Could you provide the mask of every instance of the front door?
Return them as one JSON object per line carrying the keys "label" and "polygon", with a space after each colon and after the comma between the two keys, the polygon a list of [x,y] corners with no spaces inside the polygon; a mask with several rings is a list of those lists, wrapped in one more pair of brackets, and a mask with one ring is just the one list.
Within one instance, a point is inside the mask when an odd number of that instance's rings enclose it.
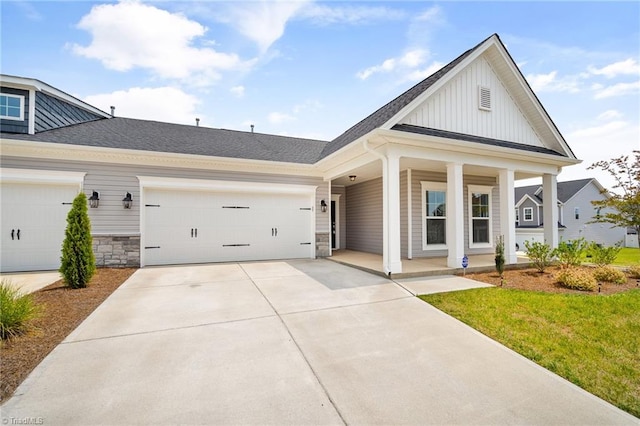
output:
{"label": "front door", "polygon": [[331,201],[331,245],[332,249],[336,249],[336,203],[335,201]]}

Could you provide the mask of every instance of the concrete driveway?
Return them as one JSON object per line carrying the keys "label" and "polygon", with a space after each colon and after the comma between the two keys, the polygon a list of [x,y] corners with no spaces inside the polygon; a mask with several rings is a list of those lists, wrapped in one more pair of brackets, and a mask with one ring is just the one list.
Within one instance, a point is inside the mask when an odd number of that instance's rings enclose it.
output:
{"label": "concrete driveway", "polygon": [[105,302],[39,365],[2,409],[3,425],[29,418],[46,425],[131,424],[573,424],[640,424],[639,420],[563,380],[423,302],[392,281],[325,260],[292,261],[149,268],[139,270]]}

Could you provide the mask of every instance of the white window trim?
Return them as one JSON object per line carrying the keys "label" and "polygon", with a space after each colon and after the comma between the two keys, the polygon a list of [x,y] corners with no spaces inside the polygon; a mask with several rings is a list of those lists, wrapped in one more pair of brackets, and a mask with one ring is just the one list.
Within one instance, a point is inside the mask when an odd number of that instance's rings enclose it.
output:
{"label": "white window trim", "polygon": [[[492,197],[492,193],[493,187],[491,186],[467,185],[468,199],[468,226],[469,248],[489,248],[493,247],[493,228],[492,224],[493,220]],[[489,215],[486,219],[488,222],[488,231],[489,241],[487,242],[473,243],[473,220],[474,218],[472,214],[472,197],[473,193],[477,193],[488,194],[488,201]],[[482,220],[486,218],[478,218]]]}
{"label": "white window trim", "polygon": [[18,118],[10,116],[0,115],[0,119],[6,120],[19,121],[23,121],[25,120],[24,115],[25,111],[24,110],[25,97],[22,95],[20,95],[5,93],[4,92],[0,94],[3,96],[14,98],[18,98],[20,102],[20,118]]}
{"label": "white window trim", "polygon": [[576,220],[580,220],[580,207],[574,207],[574,219]]}
{"label": "white window trim", "polygon": [[515,221],[518,225],[520,221],[520,215],[519,213],[520,209],[516,207],[515,210]]}
{"label": "white window trim", "polygon": [[[528,222],[532,222],[533,220],[533,208],[531,207],[524,207],[523,210],[523,221]],[[530,219],[527,219],[527,212],[530,212]]]}
{"label": "white window trim", "polygon": [[[422,214],[421,218],[422,238],[422,251],[443,250],[447,250],[447,244],[427,245],[426,238],[426,212],[426,201],[425,194],[427,190],[440,191],[445,192],[445,199],[446,201],[447,184],[440,182],[429,182],[421,181],[421,187],[422,193],[421,197],[422,203]],[[446,225],[446,216],[441,220],[444,220]],[[445,234],[445,241],[447,239]]]}

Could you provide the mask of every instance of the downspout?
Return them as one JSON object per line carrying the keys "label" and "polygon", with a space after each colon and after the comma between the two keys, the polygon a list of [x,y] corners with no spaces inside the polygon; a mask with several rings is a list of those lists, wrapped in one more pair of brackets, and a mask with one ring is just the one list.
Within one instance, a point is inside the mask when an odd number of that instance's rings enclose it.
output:
{"label": "downspout", "polygon": [[370,148],[366,138],[363,142],[363,147],[367,153],[368,152],[381,159],[383,171],[383,270],[386,275],[391,276],[391,270],[389,266],[389,259],[388,259],[390,251],[388,233],[388,197],[389,191],[388,186],[387,167],[388,160],[386,156]]}

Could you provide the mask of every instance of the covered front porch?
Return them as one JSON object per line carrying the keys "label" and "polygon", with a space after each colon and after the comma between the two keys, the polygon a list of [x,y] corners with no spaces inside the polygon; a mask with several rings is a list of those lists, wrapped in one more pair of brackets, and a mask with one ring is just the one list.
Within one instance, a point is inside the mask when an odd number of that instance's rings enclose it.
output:
{"label": "covered front porch", "polygon": [[[463,274],[462,264],[457,267],[449,267],[447,264],[447,257],[419,258],[409,259],[404,258],[402,263],[403,269],[401,273],[394,273],[390,275],[386,273],[383,264],[383,256],[376,254],[357,251],[353,250],[344,249],[333,251],[332,256],[327,259],[368,272],[384,276],[390,276],[393,278],[403,278],[422,277],[444,275]],[[470,272],[489,271],[495,269],[494,255],[490,254],[468,255],[468,266],[465,272]],[[530,265],[529,259],[522,253],[517,253],[517,263],[509,265],[510,268],[519,267],[526,267]]]}

